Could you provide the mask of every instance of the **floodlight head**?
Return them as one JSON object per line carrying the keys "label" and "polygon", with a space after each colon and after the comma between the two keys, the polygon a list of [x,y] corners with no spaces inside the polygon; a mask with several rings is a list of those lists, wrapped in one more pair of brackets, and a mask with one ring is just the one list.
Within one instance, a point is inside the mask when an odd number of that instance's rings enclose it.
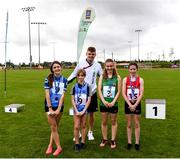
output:
{"label": "floodlight head", "polygon": [[28,11],[34,11],[35,7],[24,7],[26,8],[22,8],[23,12]]}
{"label": "floodlight head", "polygon": [[141,32],[142,30],[141,29],[137,29],[137,30],[134,31],[136,32]]}
{"label": "floodlight head", "polygon": [[31,22],[31,24],[48,24],[45,22]]}

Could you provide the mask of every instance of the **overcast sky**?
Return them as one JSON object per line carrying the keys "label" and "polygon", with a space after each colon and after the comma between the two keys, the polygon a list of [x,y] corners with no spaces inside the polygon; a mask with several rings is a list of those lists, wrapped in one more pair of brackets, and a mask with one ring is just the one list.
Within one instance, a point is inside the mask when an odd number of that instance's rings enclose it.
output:
{"label": "overcast sky", "polygon": [[[153,59],[163,59],[163,52],[167,60],[176,58],[180,58],[180,10],[180,0],[91,0],[87,1],[83,0],[6,0],[0,0],[0,63],[4,63],[4,46],[6,19],[7,9],[9,13],[8,42],[7,47],[7,60],[17,64],[21,62],[29,63],[28,23],[28,13],[21,10],[21,8],[31,6],[37,7],[34,11],[30,12],[31,18],[31,22],[45,22],[48,24],[40,26],[41,50],[41,62],[46,61],[52,62],[54,58],[60,61],[76,61],[77,39],[77,34],[79,22],[83,11],[89,6],[94,8],[96,15],[95,19],[90,26],[85,40],[83,50],[81,56],[80,61],[85,58],[85,54],[87,47],[91,45],[97,47],[97,60],[103,60],[103,51],[105,48],[106,58],[111,57],[113,51],[114,59],[123,60],[129,60],[130,56],[130,49],[128,41],[132,41],[131,48],[132,59],[138,59],[138,33],[134,31],[137,29],[141,29],[140,36],[140,59],[146,59],[151,57]],[[31,25],[32,55],[33,62],[38,63],[38,25]],[[173,48],[174,54],[170,57],[168,57],[172,47]]]}

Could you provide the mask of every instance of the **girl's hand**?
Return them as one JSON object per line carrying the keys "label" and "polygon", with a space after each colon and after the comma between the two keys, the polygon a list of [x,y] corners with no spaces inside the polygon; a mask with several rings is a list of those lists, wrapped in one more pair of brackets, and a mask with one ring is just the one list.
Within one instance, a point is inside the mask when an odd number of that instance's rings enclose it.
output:
{"label": "girl's hand", "polygon": [[51,109],[49,109],[48,115],[53,116],[55,115],[55,112]]}
{"label": "girl's hand", "polygon": [[104,101],[103,104],[107,107],[109,107],[109,103],[106,101]]}
{"label": "girl's hand", "polygon": [[81,116],[85,113],[84,112],[85,111],[80,112],[80,116]]}
{"label": "girl's hand", "polygon": [[76,115],[79,114],[79,111],[76,109],[74,109]]}
{"label": "girl's hand", "polygon": [[81,116],[85,114],[86,110],[84,108],[82,112],[80,112]]}
{"label": "girl's hand", "polygon": [[81,116],[80,112],[77,111],[76,114],[76,116]]}
{"label": "girl's hand", "polygon": [[57,110],[54,111],[54,115],[57,116],[58,116],[60,112],[58,108]]}
{"label": "girl's hand", "polygon": [[132,112],[134,112],[136,109],[137,108],[133,105],[132,105],[129,107]]}
{"label": "girl's hand", "polygon": [[108,107],[113,107],[114,106],[114,102],[110,102],[112,103],[108,103]]}
{"label": "girl's hand", "polygon": [[83,111],[81,112],[79,112],[79,116],[82,116],[84,114]]}

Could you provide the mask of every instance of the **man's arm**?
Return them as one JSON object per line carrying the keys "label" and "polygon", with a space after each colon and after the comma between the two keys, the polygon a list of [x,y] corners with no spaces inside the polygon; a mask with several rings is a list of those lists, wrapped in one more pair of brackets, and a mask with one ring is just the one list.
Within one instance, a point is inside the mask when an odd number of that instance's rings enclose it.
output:
{"label": "man's arm", "polygon": [[67,81],[68,79],[68,84],[72,82],[74,82],[72,81],[76,78],[78,70],[79,70],[79,65],[77,65],[74,70],[68,78]]}
{"label": "man's arm", "polygon": [[99,78],[103,73],[103,70],[101,66],[101,64],[97,63],[99,64],[99,69],[98,74]]}

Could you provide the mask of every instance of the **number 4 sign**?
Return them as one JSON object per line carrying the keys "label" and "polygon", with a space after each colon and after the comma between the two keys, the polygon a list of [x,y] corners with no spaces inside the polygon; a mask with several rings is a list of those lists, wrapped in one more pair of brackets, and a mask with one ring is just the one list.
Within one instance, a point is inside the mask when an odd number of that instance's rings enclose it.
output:
{"label": "number 4 sign", "polygon": [[146,118],[155,119],[165,119],[166,117],[166,100],[164,99],[146,99],[146,115],[145,113]]}

